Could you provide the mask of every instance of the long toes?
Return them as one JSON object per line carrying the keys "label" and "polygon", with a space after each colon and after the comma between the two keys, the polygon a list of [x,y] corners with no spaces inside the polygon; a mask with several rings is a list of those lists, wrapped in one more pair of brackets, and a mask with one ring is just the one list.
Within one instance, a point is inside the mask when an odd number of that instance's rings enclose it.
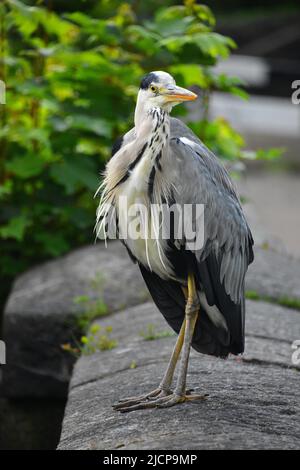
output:
{"label": "long toes", "polygon": [[138,397],[137,397],[134,399],[130,399],[122,401],[113,405],[113,409],[118,410],[123,409],[121,408],[129,407],[135,405],[139,405],[137,404],[142,403],[150,401],[156,397],[152,398],[147,395],[144,396]]}
{"label": "long toes", "polygon": [[203,400],[205,400],[208,396],[209,398],[209,394],[205,394],[201,395],[199,394],[196,394],[192,395],[188,395],[185,397],[186,401]]}
{"label": "long toes", "polygon": [[171,394],[173,392],[159,389],[156,389],[151,392],[147,394],[135,397],[132,397],[124,399],[120,399],[118,403],[114,404],[113,407],[116,410],[126,407],[132,406],[144,402],[155,400],[158,398],[166,396]]}
{"label": "long toes", "polygon": [[163,397],[155,400],[149,400],[135,404],[131,405],[132,406],[121,407],[115,408],[116,410],[122,412],[120,413],[125,413],[137,410],[147,409],[154,408],[158,407],[160,404],[169,399],[167,398],[169,397]]}
{"label": "long toes", "polygon": [[185,397],[183,397],[174,395],[170,398],[169,398],[163,402],[158,404],[157,407],[160,408],[167,408],[175,405],[179,403],[183,403],[185,401]]}
{"label": "long toes", "polygon": [[170,391],[164,390],[160,390],[160,392],[156,395],[149,396],[149,400],[151,401],[156,400],[160,398],[167,397],[171,395],[172,395],[172,391],[168,390]]}
{"label": "long toes", "polygon": [[121,399],[118,400],[118,403],[122,403],[134,401],[139,401],[144,399],[149,395],[147,394],[143,395],[137,396],[133,396]]}
{"label": "long toes", "polygon": [[148,396],[144,395],[146,396],[139,396],[133,397],[135,396],[124,398],[126,399],[119,399],[116,405],[112,405],[114,406],[119,405],[125,404],[123,403],[138,402],[144,400]]}
{"label": "long toes", "polygon": [[146,402],[141,402],[137,404],[125,407],[119,408],[116,409],[116,410],[121,412],[122,413],[126,413],[137,410],[153,408],[155,407],[155,403],[153,402],[148,401]]}
{"label": "long toes", "polygon": [[132,397],[123,398],[118,400],[118,403],[123,403],[128,401],[137,400],[142,397],[135,396],[137,397],[132,396]]}
{"label": "long toes", "polygon": [[190,401],[202,400],[206,399],[210,395],[206,394],[202,395],[198,394],[193,395],[189,394],[184,396],[166,392],[165,391],[161,391],[159,396],[151,399],[147,398],[143,400],[135,401],[131,401],[123,402],[114,406],[114,409],[122,413],[126,413],[137,410],[156,408],[167,408],[183,402]]}
{"label": "long toes", "polygon": [[165,408],[173,406],[177,404],[182,403],[189,401],[204,400],[210,395],[206,394],[202,395],[198,394],[193,395],[189,394],[184,395],[186,396],[177,395],[173,394],[171,397],[167,397],[167,400],[157,405],[158,408]]}
{"label": "long toes", "polygon": [[140,399],[138,400],[128,400],[117,403],[113,405],[113,409],[116,410],[122,410],[120,409],[125,408],[139,403],[143,400]]}
{"label": "long toes", "polygon": [[120,403],[125,402],[133,401],[137,401],[146,400],[144,399],[155,397],[160,394],[161,390],[162,389],[158,388],[148,393],[138,396],[129,397],[125,399],[120,399],[119,401]]}

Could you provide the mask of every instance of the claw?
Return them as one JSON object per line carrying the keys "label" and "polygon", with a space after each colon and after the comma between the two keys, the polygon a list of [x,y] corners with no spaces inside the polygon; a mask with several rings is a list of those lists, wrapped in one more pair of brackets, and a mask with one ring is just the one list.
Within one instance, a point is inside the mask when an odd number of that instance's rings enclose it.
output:
{"label": "claw", "polygon": [[114,407],[114,408],[122,413],[125,413],[137,410],[155,408],[167,408],[175,405],[181,403],[188,401],[203,400],[207,398],[209,394],[199,395],[200,394],[194,395],[178,395],[174,393],[161,397],[157,397],[156,399],[140,401],[141,402],[134,402],[128,403],[130,402],[123,403]]}
{"label": "claw", "polygon": [[147,394],[135,397],[131,397],[126,399],[122,399],[117,403],[113,405],[113,409],[115,410],[119,410],[121,411],[123,407],[124,408],[130,407],[144,402],[148,402],[155,399],[167,396],[172,394],[172,392],[170,391],[163,390],[159,388],[158,388]]}

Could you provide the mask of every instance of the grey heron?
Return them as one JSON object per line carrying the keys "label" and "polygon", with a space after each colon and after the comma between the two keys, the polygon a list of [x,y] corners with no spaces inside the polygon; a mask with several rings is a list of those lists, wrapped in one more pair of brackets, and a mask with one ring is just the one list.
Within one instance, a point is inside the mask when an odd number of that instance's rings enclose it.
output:
{"label": "grey heron", "polygon": [[[244,351],[245,304],[244,283],[247,267],[253,260],[253,239],[238,197],[228,173],[220,161],[183,122],[169,116],[173,106],[182,102],[197,99],[197,94],[176,85],[174,78],[166,72],[156,71],[148,74],[141,81],[135,112],[135,126],[114,145],[112,157],[107,164],[101,189],[102,195],[97,214],[97,230],[103,229],[108,236],[108,203],[115,209],[113,217],[117,227],[117,234],[124,244],[132,260],[137,263],[153,300],[178,337],[165,374],[158,387],[146,394],[122,400],[113,407],[123,413],[139,409],[168,407],[182,402],[199,399],[206,396],[189,393],[186,388],[186,379],[191,346],[198,352],[224,358],[231,353],[236,355]],[[163,237],[161,229],[166,220],[165,214],[174,204],[180,206],[204,205],[204,217],[197,218],[192,211],[189,217],[195,234],[201,230],[200,224],[204,224],[203,239],[200,246],[191,244],[183,223],[183,230],[174,232],[176,217],[171,218],[171,231],[168,237]],[[136,203],[145,205],[147,212],[138,211],[137,237],[128,232],[128,208]],[[167,208],[162,218],[153,208],[161,205]],[[172,392],[173,375],[179,361],[176,386]],[[126,198],[127,208],[121,207],[121,198]],[[150,237],[149,227],[153,228],[155,236]]]}

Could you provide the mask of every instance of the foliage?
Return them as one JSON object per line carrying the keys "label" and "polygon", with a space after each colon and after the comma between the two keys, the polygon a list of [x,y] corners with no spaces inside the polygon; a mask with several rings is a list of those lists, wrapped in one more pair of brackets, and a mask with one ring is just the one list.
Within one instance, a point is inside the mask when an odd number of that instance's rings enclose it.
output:
{"label": "foliage", "polygon": [[76,357],[83,355],[90,355],[95,353],[99,351],[111,350],[117,346],[117,341],[111,338],[112,328],[111,326],[103,327],[99,325],[95,324],[90,326],[87,335],[81,337],[79,344],[75,347],[68,343],[62,345],[63,350],[72,354]]}
{"label": "foliage", "polygon": [[256,291],[250,290],[246,291],[245,294],[246,298],[250,299],[251,300],[261,300],[261,297]]}
{"label": "foliage", "polygon": [[81,342],[83,346],[80,353],[87,355],[92,354],[98,351],[110,350],[116,347],[118,341],[111,339],[112,327],[108,326],[104,328],[99,325],[92,325],[89,330],[89,335],[81,337]]}
{"label": "foliage", "polygon": [[289,308],[293,309],[300,310],[300,299],[286,296],[283,296],[278,299],[278,303],[283,306]]}
{"label": "foliage", "polygon": [[259,301],[259,300],[280,305],[284,307],[291,308],[291,309],[300,310],[300,299],[286,296],[281,296],[277,298],[269,296],[261,295],[258,292],[254,291],[246,291],[245,294],[246,298],[251,299],[249,300]]}
{"label": "foliage", "polygon": [[80,331],[86,331],[93,320],[102,316],[107,315],[108,311],[107,306],[103,300],[103,290],[104,282],[103,278],[98,274],[90,283],[91,290],[92,288],[94,292],[93,298],[89,295],[84,295],[76,296],[73,300],[74,304],[80,307],[81,310],[79,314],[76,315],[76,323]]}
{"label": "foliage", "polygon": [[[114,0],[110,2],[104,0],[75,3],[83,6],[84,11],[73,11],[70,2],[62,2],[59,8],[68,8],[68,13],[51,11],[52,2],[35,1],[3,0],[0,5],[0,79],[6,83],[6,105],[1,105],[0,128],[0,196],[2,207],[0,222],[1,256],[1,276],[10,281],[15,275],[34,263],[46,258],[58,256],[76,246],[91,241],[96,205],[93,195],[99,183],[99,175],[109,155],[112,141],[132,125],[134,102],[141,77],[150,70],[161,69],[171,72],[182,86],[199,85],[204,91],[208,101],[210,91],[218,89],[245,97],[236,78],[215,75],[212,68],[220,58],[226,58],[236,46],[232,40],[214,32],[215,19],[210,9],[191,0],[186,0],[182,6],[168,2],[161,8],[159,2],[135,2],[131,4]],[[224,120],[219,119],[210,124],[207,120],[196,125],[199,135],[224,158],[241,158],[244,141]]]}
{"label": "foliage", "polygon": [[148,324],[147,327],[146,331],[141,331],[140,334],[142,336],[144,340],[149,341],[150,341],[167,337],[174,336],[174,333],[171,331],[157,331],[154,325],[152,324]]}
{"label": "foliage", "polygon": [[132,369],[138,368],[137,367],[137,363],[134,359],[130,364],[129,368]]}
{"label": "foliage", "polygon": [[85,330],[92,320],[107,314],[108,310],[106,305],[101,298],[99,299],[92,299],[88,296],[82,295],[84,296],[79,296],[74,299],[74,303],[83,307],[83,311],[77,316],[77,325],[81,330]]}

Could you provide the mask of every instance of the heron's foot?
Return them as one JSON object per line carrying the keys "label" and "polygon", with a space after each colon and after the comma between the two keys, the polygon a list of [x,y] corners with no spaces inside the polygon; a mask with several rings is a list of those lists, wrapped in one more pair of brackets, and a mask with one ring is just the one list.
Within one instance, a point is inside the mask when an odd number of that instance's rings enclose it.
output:
{"label": "heron's foot", "polygon": [[172,393],[167,395],[163,396],[152,397],[148,399],[138,402],[123,402],[115,406],[114,409],[123,413],[129,412],[137,410],[155,408],[167,408],[173,406],[177,404],[186,402],[190,401],[203,400],[207,398],[208,394],[201,395],[199,394],[191,394],[179,395],[175,393]]}
{"label": "heron's foot", "polygon": [[118,411],[122,411],[123,408],[126,408],[132,406],[137,405],[144,402],[148,402],[152,400],[155,400],[159,398],[166,397],[172,394],[172,390],[161,389],[163,388],[158,387],[158,388],[148,393],[139,396],[135,396],[124,399],[120,399],[118,403],[113,405],[113,408]]}

